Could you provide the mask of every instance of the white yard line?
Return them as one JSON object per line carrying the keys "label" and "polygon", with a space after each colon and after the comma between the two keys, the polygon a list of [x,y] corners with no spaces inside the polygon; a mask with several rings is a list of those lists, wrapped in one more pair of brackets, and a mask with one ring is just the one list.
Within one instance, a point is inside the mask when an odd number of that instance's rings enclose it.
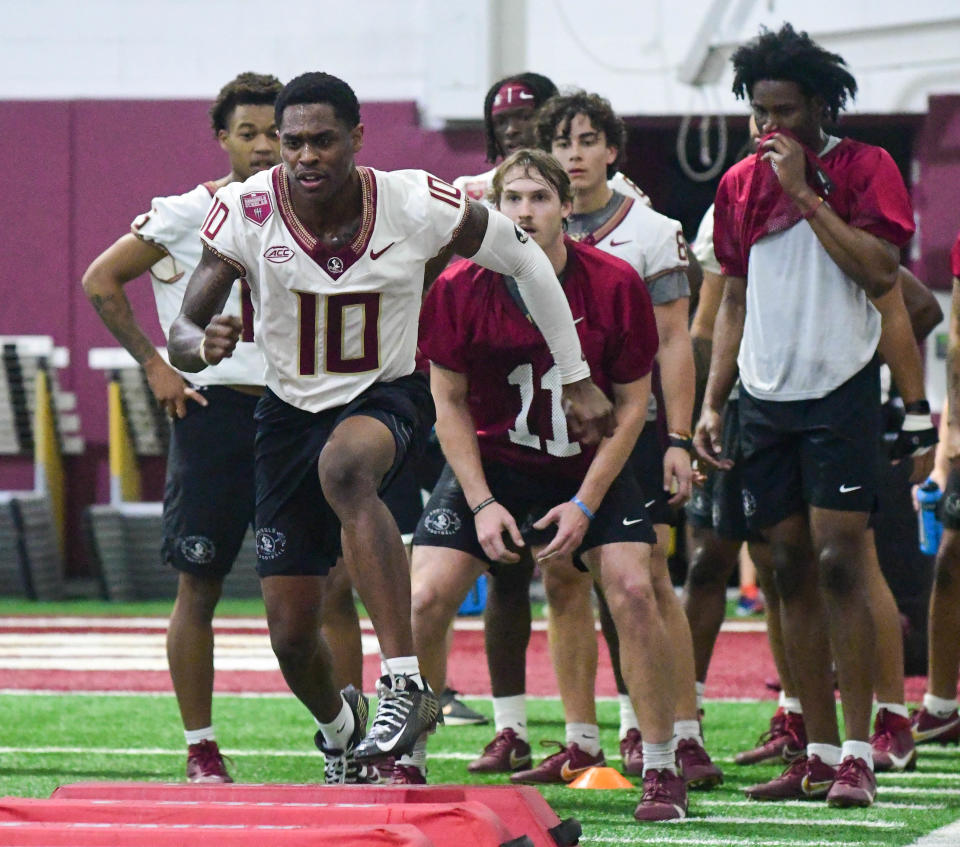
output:
{"label": "white yard line", "polygon": [[956,847],[960,842],[960,819],[946,826],[932,832],[914,841],[910,847]]}

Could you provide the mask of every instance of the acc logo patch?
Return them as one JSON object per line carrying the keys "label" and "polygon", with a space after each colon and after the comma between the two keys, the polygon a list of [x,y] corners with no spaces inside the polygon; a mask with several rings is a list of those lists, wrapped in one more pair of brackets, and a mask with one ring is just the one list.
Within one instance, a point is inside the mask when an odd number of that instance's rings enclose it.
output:
{"label": "acc logo patch", "polygon": [[279,557],[285,552],[286,540],[285,534],[273,528],[262,528],[257,531],[256,536],[256,545],[258,558],[265,560],[271,560]]}
{"label": "acc logo patch", "polygon": [[334,256],[329,259],[326,264],[327,271],[332,275],[338,275],[343,272],[344,268],[342,260],[338,257]]}
{"label": "acc logo patch", "polygon": [[742,489],[742,499],[744,515],[747,517],[751,517],[756,511],[757,504],[754,496],[748,489]]}
{"label": "acc logo patch", "polygon": [[188,536],[181,539],[179,545],[181,554],[189,561],[198,564],[207,564],[213,561],[215,554],[215,546],[212,540],[203,536]]}
{"label": "acc logo patch", "polygon": [[432,510],[424,516],[424,525],[429,532],[436,535],[452,535],[459,531],[462,525],[461,517],[451,509],[445,507],[441,507]]}
{"label": "acc logo patch", "polygon": [[289,247],[282,245],[269,247],[264,253],[264,258],[273,263],[283,263],[288,261],[294,257],[294,251]]}
{"label": "acc logo patch", "polygon": [[241,195],[241,206],[244,217],[259,226],[263,226],[273,213],[272,202],[268,193],[263,191],[251,192]]}
{"label": "acc logo patch", "polygon": [[529,239],[529,235],[522,230],[515,223],[515,234],[518,241],[522,244],[527,243]]}

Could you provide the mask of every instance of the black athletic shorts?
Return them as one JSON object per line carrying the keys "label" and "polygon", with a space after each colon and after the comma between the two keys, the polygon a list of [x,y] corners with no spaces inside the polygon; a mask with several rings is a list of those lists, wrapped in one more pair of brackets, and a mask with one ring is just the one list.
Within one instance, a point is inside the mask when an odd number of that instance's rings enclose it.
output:
{"label": "black athletic shorts", "polygon": [[670,495],[663,488],[663,466],[664,450],[656,421],[650,421],[645,424],[628,459],[626,467],[630,469],[641,487],[643,494],[643,504],[654,525],[667,525],[676,523],[669,502]]}
{"label": "black athletic shorts", "polygon": [[875,357],[866,367],[823,398],[781,402],[756,399],[741,387],[739,407],[742,460],[743,508],[750,528],[758,529],[771,526],[810,506],[839,511],[871,512],[874,507],[878,476],[877,445],[880,439],[879,367]]}
{"label": "black athletic shorts", "polygon": [[960,471],[951,467],[943,495],[938,505],[938,515],[945,529],[956,531],[960,529]]}
{"label": "black athletic shorts", "polygon": [[[544,530],[535,530],[532,525],[551,509],[574,496],[581,482],[567,479],[535,477],[500,463],[485,461],[483,467],[487,482],[493,496],[514,518],[527,544],[531,546],[547,545],[556,533],[556,526]],[[414,535],[414,545],[453,548],[494,566],[485,554],[477,538],[474,518],[452,469],[446,465],[423,512]],[[612,483],[574,556],[601,545],[619,542],[656,543],[656,538],[648,511],[643,506],[643,496],[633,475],[625,468]]]}
{"label": "black athletic shorts", "polygon": [[188,399],[186,417],[173,419],[169,447],[162,522],[162,560],[178,570],[202,577],[222,578],[230,571],[254,514],[254,451],[255,429],[254,413],[259,397],[222,386],[211,386],[197,389],[209,401],[206,407]]}
{"label": "black athletic shorts", "polygon": [[740,463],[741,459],[738,405],[738,400],[734,398],[728,401],[724,411],[722,437],[722,457],[733,459],[734,465],[730,470],[713,470],[708,476],[703,486],[694,486],[690,499],[685,506],[687,519],[692,526],[702,529],[712,529],[722,538],[738,541],[756,540],[758,536],[748,528],[743,509],[742,487]]}
{"label": "black athletic shorts", "polygon": [[407,459],[418,452],[435,419],[435,410],[426,379],[421,373],[415,373],[388,383],[376,383],[347,405],[315,413],[304,411],[284,402],[268,389],[256,408],[256,512],[258,571],[261,577],[276,575],[325,575],[341,553],[340,521],[323,496],[317,469],[318,458],[331,433],[340,422],[351,416],[362,415],[381,420],[393,434],[396,446],[395,462],[381,484],[381,492],[385,491],[402,470]]}

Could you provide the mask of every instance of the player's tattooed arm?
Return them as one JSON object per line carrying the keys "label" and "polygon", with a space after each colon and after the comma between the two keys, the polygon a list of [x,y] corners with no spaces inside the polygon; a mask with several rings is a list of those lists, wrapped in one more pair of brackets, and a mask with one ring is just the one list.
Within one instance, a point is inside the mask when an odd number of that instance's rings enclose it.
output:
{"label": "player's tattooed arm", "polygon": [[131,234],[124,235],[93,261],[82,278],[82,283],[85,293],[105,325],[117,341],[142,365],[152,392],[158,403],[172,416],[184,417],[186,413],[186,401],[189,398],[206,406],[205,398],[187,385],[180,375],[164,361],[136,319],[124,289],[128,282],[144,274],[167,253],[159,247]]}
{"label": "player's tattooed arm", "polygon": [[218,256],[204,244],[201,260],[191,277],[181,307],[180,313],[171,326],[168,341],[168,349],[171,363],[182,370],[195,373],[208,365],[214,365],[231,355],[239,339],[242,326],[239,317],[219,315],[227,301],[233,283],[241,275],[236,267]]}

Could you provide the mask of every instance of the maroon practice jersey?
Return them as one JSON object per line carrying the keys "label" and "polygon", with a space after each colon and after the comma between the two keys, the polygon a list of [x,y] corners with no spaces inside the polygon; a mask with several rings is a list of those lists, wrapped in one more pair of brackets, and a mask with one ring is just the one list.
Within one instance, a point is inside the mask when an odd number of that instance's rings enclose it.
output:
{"label": "maroon practice jersey", "polygon": [[[468,402],[475,423],[482,456],[531,472],[575,478],[584,477],[595,450],[571,438],[561,406],[560,376],[544,340],[509,291],[503,276],[465,260],[449,266],[432,286],[421,311],[419,347],[433,363],[468,376],[470,388]],[[568,257],[563,286],[594,382],[610,397],[613,383],[631,383],[650,373],[659,342],[650,298],[646,286],[632,266],[601,250],[566,239]]]}

